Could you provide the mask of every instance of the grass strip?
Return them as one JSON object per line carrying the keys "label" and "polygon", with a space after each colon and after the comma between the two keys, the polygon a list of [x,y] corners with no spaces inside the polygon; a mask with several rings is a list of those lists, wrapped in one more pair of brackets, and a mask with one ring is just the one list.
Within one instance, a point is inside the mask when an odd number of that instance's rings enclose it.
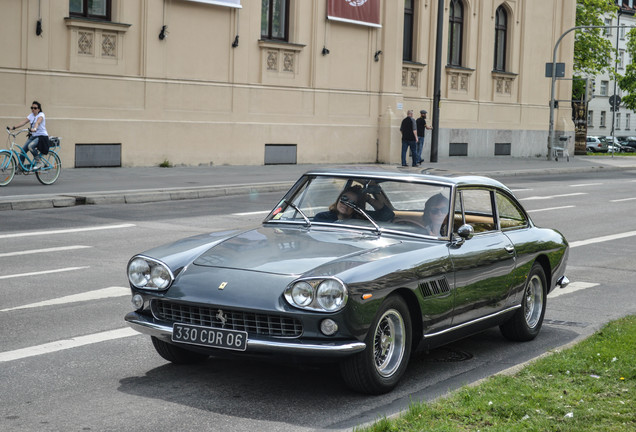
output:
{"label": "grass strip", "polygon": [[355,429],[360,432],[432,431],[545,431],[573,432],[588,431],[636,431],[636,316],[629,316],[608,324],[589,338],[574,346],[562,351],[557,351],[532,363],[514,375],[500,375],[494,376],[473,387],[465,387],[447,397],[430,404],[422,403],[413,403],[407,412],[397,418],[391,419],[384,418],[367,428]]}

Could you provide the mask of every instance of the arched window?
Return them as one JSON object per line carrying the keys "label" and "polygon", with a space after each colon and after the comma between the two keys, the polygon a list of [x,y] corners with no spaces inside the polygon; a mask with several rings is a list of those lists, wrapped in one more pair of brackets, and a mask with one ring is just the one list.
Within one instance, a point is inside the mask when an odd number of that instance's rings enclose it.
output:
{"label": "arched window", "polygon": [[495,40],[494,63],[494,71],[506,71],[506,58],[507,24],[508,18],[504,6],[499,6],[496,12],[495,25]]}
{"label": "arched window", "polygon": [[448,63],[453,66],[461,66],[462,53],[463,25],[463,5],[461,0],[451,0],[449,15],[449,40]]}

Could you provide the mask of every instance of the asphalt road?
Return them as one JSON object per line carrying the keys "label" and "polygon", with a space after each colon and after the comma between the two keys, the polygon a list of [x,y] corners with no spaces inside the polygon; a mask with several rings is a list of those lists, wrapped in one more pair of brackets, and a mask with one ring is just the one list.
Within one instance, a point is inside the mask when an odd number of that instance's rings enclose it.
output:
{"label": "asphalt road", "polygon": [[608,321],[636,311],[634,295],[636,236],[636,171],[508,178],[504,179],[527,208],[536,224],[560,229],[572,244],[567,274],[572,286],[549,297],[546,319],[540,336],[532,343],[508,343],[495,329],[413,359],[401,384],[389,395],[372,397],[351,393],[341,382],[336,368],[211,359],[200,366],[175,367],[156,355],[148,337],[129,331],[122,319],[130,309],[125,267],[130,256],[147,248],[190,235],[257,224],[280,196],[279,192],[229,197],[141,204],[86,206],[2,213],[0,227],[0,409],[0,430],[15,431],[159,431],[176,430],[277,431],[344,430],[405,409],[413,400],[430,400],[449,391],[519,364],[588,335]]}

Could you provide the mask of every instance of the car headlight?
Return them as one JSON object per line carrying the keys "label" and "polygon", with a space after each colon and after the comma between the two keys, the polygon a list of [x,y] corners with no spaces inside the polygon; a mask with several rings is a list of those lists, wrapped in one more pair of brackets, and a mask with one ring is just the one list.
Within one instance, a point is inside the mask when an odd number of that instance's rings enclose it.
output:
{"label": "car headlight", "polygon": [[164,290],[168,288],[174,279],[173,275],[169,268],[162,262],[146,257],[140,256],[136,256],[128,263],[128,278],[131,284],[136,287],[141,289],[160,290]]}
{"label": "car headlight", "polygon": [[346,304],[348,297],[348,291],[345,284],[337,278],[327,278],[325,279],[308,279],[296,281],[289,285],[285,291],[285,297],[288,303],[293,306],[298,308],[323,312],[335,312],[341,310]]}

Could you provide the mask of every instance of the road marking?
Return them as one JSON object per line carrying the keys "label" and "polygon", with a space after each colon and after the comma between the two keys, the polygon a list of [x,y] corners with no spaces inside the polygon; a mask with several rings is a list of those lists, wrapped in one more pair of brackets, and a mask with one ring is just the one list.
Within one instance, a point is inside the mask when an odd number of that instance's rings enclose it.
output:
{"label": "road marking", "polygon": [[0,275],[0,280],[5,279],[32,276],[48,274],[64,272],[80,270],[85,269],[90,267],[88,266],[83,266],[81,267],[71,267],[59,269],[43,271],[26,273],[1,276]]}
{"label": "road marking", "polygon": [[106,288],[57,298],[10,308],[1,309],[0,312],[5,312],[17,310],[35,308],[47,306],[72,303],[89,301],[109,298],[127,296],[131,294],[130,288],[113,286]]}
{"label": "road marking", "polygon": [[576,196],[580,195],[584,195],[588,194],[584,192],[580,192],[578,193],[562,194],[558,195],[546,196],[536,196],[519,199],[522,201],[525,200],[542,200],[558,198]]}
{"label": "road marking", "polygon": [[570,248],[573,248],[581,246],[585,246],[591,244],[603,242],[636,236],[636,231],[632,231],[628,232],[600,237],[593,238],[586,240],[571,242],[569,245]]}
{"label": "road marking", "polygon": [[11,238],[34,236],[45,236],[49,235],[62,234],[82,232],[102,230],[117,229],[135,227],[135,224],[120,224],[118,225],[109,225],[89,227],[68,229],[51,230],[43,231],[26,232],[0,235],[0,239]]}
{"label": "road marking", "polygon": [[527,188],[523,188],[521,189],[511,189],[511,191],[515,193],[517,192],[526,191],[531,191],[535,189]]}
{"label": "road marking", "polygon": [[241,213],[234,213],[231,215],[238,216],[246,216],[262,214],[266,214],[270,213],[271,210],[266,210],[264,211],[245,212]]}
{"label": "road marking", "polygon": [[569,187],[586,187],[590,186],[603,185],[603,183],[589,183],[585,184],[577,184],[569,185]]}
{"label": "road marking", "polygon": [[636,200],[636,197],[631,197],[633,198],[618,199],[614,200],[610,200],[610,202],[620,202]]}
{"label": "road marking", "polygon": [[10,351],[0,353],[0,363],[41,355],[101,342],[123,338],[140,334],[129,327],[92,334],[53,342],[26,348]]}
{"label": "road marking", "polygon": [[43,253],[57,252],[61,251],[74,250],[87,248],[91,248],[91,246],[74,245],[76,246],[57,247],[53,248],[37,249],[22,251],[6,253],[0,253],[0,258],[7,257]]}
{"label": "road marking", "polygon": [[578,291],[589,288],[599,286],[599,284],[597,283],[577,282],[573,282],[569,284],[569,285],[562,289],[558,288],[554,289],[549,295],[550,298],[557,297],[561,295],[572,293]]}
{"label": "road marking", "polygon": [[539,212],[564,209],[576,207],[574,206],[563,206],[561,207],[556,207],[540,209],[530,210],[526,211],[529,213]]}

